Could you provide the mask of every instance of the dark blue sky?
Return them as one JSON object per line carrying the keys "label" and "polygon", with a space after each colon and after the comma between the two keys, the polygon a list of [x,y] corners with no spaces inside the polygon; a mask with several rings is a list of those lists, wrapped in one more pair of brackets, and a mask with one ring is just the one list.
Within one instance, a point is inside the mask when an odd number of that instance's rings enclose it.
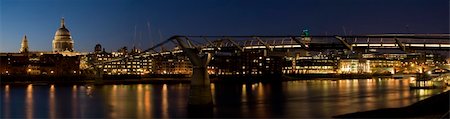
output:
{"label": "dark blue sky", "polygon": [[[154,0],[0,0],[0,31],[0,52],[17,52],[20,47],[20,41],[24,34],[28,35],[30,50],[35,51],[50,51],[52,38],[59,25],[60,18],[65,17],[66,25],[71,32],[75,45],[75,51],[92,51],[96,43],[100,43],[108,51],[115,50],[122,46],[132,47],[134,43],[139,48],[147,48],[152,44],[160,41],[159,30],[163,40],[175,34],[180,35],[296,35],[300,34],[302,29],[309,29],[312,35],[331,35],[344,34],[344,29],[349,34],[407,33],[449,33],[449,0],[443,0],[162,0],[158,1]],[[146,23],[150,23],[150,34]]]}

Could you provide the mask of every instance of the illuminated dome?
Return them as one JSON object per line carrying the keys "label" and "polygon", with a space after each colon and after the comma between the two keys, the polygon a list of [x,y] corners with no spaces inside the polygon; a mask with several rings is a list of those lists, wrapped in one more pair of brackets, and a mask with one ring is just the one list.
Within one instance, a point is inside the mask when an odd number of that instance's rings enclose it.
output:
{"label": "illuminated dome", "polygon": [[69,52],[73,52],[74,50],[73,45],[74,43],[70,34],[69,30],[65,27],[64,18],[62,18],[60,28],[56,31],[55,36],[53,40],[53,52],[64,52],[68,51]]}
{"label": "illuminated dome", "polygon": [[61,27],[62,28],[60,28],[56,31],[55,36],[70,36],[70,33],[68,29],[66,28],[65,27],[63,22]]}

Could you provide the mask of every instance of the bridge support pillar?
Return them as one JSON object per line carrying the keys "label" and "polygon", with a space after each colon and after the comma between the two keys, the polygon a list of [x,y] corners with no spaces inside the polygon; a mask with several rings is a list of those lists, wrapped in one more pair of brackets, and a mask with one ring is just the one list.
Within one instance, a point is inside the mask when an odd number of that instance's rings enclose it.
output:
{"label": "bridge support pillar", "polygon": [[204,64],[204,66],[199,67],[195,67],[194,65],[193,72],[193,73],[191,81],[189,99],[189,103],[188,101],[189,106],[198,107],[208,107],[213,106],[212,96],[210,82],[209,76],[207,70],[207,64]]}
{"label": "bridge support pillar", "polygon": [[211,87],[209,76],[207,71],[207,67],[212,57],[213,56],[209,53],[200,53],[200,51],[196,48],[191,45],[193,44],[187,44],[190,42],[185,42],[185,40],[189,40],[187,38],[184,40],[180,37],[174,37],[182,48],[183,52],[189,59],[193,67],[193,73],[191,81],[190,92],[188,102],[189,108],[206,108],[206,109],[213,106],[213,102],[212,98]]}
{"label": "bridge support pillar", "polygon": [[188,117],[191,118],[210,118],[212,117],[214,104],[212,97],[211,86],[208,72],[207,71],[207,67],[208,63],[211,58],[211,54],[207,54],[201,57],[197,55],[194,55],[197,57],[201,59],[202,59],[201,65],[193,65],[193,73],[191,81],[189,96],[188,101]]}

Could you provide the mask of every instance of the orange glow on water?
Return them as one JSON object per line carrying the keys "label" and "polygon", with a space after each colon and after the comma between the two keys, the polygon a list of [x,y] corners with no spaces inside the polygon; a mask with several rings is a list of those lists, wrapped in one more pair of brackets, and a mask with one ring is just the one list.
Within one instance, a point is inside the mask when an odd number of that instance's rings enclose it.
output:
{"label": "orange glow on water", "polygon": [[5,92],[9,92],[9,85],[5,85]]}
{"label": "orange glow on water", "polygon": [[241,98],[243,102],[247,102],[247,97],[246,84],[242,84],[242,89],[240,90],[242,90],[241,94]]}
{"label": "orange glow on water", "polygon": [[[4,100],[3,100],[5,105],[10,105],[10,89],[9,85],[5,85],[5,91]],[[9,109],[10,110],[9,106],[5,106],[7,107],[1,108],[4,110],[1,110],[5,112],[3,113],[5,118],[9,118],[10,113]]]}
{"label": "orange glow on water", "polygon": [[142,84],[138,84],[137,86],[137,90],[136,91],[137,97],[136,99],[137,103],[135,104],[138,104],[134,107],[136,107],[137,114],[137,118],[144,118],[145,114],[144,116],[144,105],[143,98],[145,97],[142,97],[146,94],[142,94],[145,92],[143,92],[143,88]]}
{"label": "orange glow on water", "polygon": [[163,114],[162,113],[163,118],[168,118],[169,113],[168,110],[169,105],[168,102],[168,97],[167,84],[163,84],[162,90],[161,95],[162,93],[162,104],[161,108],[163,109],[161,109]]}
{"label": "orange glow on water", "polygon": [[77,111],[78,107],[78,95],[77,97],[78,93],[77,87],[78,86],[74,85],[72,87],[72,99],[71,103],[72,109],[71,108],[72,112],[72,116],[76,117],[75,116],[77,115],[78,109]]}
{"label": "orange glow on water", "polygon": [[55,94],[55,89],[54,85],[52,85],[50,86],[49,95],[49,116],[51,119],[55,119],[56,117],[56,111],[55,107],[56,109]]}
{"label": "orange glow on water", "polygon": [[146,116],[144,117],[148,117],[147,118],[152,116],[152,104],[151,97],[152,99],[151,95],[150,90],[146,90],[145,93],[144,99],[145,111]]}
{"label": "orange glow on water", "polygon": [[34,109],[33,94],[33,87],[30,83],[27,87],[26,98],[25,102],[26,108],[25,112],[26,116],[27,119],[32,119],[34,116]]}

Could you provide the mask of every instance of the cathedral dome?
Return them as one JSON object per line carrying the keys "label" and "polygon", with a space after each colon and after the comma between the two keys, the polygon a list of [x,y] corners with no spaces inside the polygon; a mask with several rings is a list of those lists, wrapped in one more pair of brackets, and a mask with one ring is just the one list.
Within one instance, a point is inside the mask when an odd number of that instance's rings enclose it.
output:
{"label": "cathedral dome", "polygon": [[56,31],[55,36],[70,36],[70,32],[69,31],[65,26],[64,19],[61,20],[61,25],[59,29]]}
{"label": "cathedral dome", "polygon": [[67,51],[72,52],[74,51],[73,48],[74,43],[70,34],[69,30],[65,27],[64,20],[65,19],[61,19],[61,24],[60,28],[56,31],[53,41],[52,40],[53,46],[53,51],[56,52],[63,52]]}
{"label": "cathedral dome", "polygon": [[63,27],[60,28],[56,31],[55,36],[70,36],[70,33],[68,29],[63,26]]}

